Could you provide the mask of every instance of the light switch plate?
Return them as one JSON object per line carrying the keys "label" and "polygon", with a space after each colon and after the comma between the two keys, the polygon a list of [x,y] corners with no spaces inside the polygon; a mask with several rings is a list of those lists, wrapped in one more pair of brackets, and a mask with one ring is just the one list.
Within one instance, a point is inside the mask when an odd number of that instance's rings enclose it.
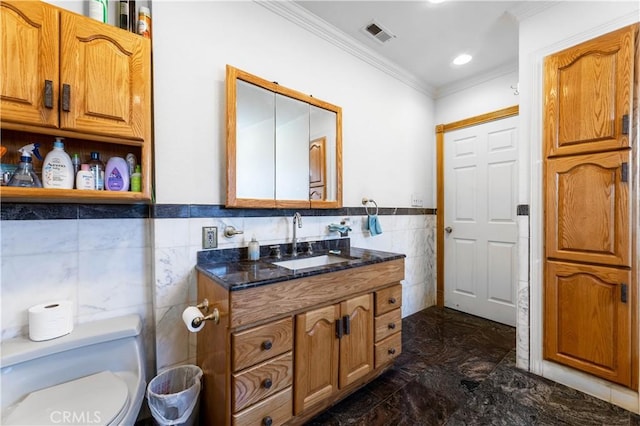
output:
{"label": "light switch plate", "polygon": [[203,249],[210,249],[217,248],[218,244],[218,240],[217,236],[218,232],[218,227],[202,227],[202,245]]}
{"label": "light switch plate", "polygon": [[418,193],[412,193],[411,196],[411,206],[414,207],[422,207],[423,205],[423,198],[422,194]]}

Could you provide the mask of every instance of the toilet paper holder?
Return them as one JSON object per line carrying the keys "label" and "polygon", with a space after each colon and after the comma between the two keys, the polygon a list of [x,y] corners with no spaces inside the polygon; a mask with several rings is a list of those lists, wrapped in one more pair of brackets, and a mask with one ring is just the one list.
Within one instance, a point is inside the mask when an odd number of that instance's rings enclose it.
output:
{"label": "toilet paper holder", "polygon": [[[220,318],[219,311],[217,308],[213,308],[212,312],[210,314],[204,315],[201,317],[194,318],[191,323],[193,327],[198,327],[202,322],[210,320],[214,322],[215,324],[219,324]],[[205,298],[200,304],[196,305],[196,308],[203,310],[205,314],[209,312],[209,301]]]}

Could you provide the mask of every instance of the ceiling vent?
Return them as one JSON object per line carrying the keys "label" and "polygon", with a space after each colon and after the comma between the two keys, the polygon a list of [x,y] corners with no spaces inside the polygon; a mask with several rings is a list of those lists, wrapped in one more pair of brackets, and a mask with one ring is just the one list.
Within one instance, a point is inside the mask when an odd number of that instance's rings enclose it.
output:
{"label": "ceiling vent", "polygon": [[372,36],[381,43],[384,43],[396,37],[396,36],[382,26],[378,23],[373,21],[364,27],[364,29],[366,32]]}

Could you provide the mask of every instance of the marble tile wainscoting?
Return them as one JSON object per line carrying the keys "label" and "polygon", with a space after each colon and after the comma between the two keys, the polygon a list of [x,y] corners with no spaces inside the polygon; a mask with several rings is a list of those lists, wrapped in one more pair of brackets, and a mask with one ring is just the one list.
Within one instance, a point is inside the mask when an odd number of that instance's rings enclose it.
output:
{"label": "marble tile wainscoting", "polygon": [[[292,218],[295,211],[235,209],[206,205],[92,205],[3,203],[1,207],[0,235],[2,252],[1,275],[2,339],[28,334],[27,308],[33,305],[57,299],[73,300],[76,323],[137,312],[143,318],[147,360],[147,373],[149,380],[158,371],[176,365],[195,362],[195,335],[187,331],[180,318],[184,308],[197,302],[195,265],[198,251],[202,251],[202,226],[218,226],[218,249],[245,247],[254,235],[261,245],[290,242],[292,237]],[[419,208],[380,208],[379,215],[383,233],[372,238],[366,228],[364,208],[358,207],[332,210],[303,210],[303,227],[297,230],[301,241],[340,238],[339,233],[328,233],[327,225],[347,219],[353,231],[349,233],[352,246],[406,254],[405,279],[403,283],[403,318],[435,304],[435,210]],[[244,233],[231,238],[223,237],[224,226],[232,225]]]}

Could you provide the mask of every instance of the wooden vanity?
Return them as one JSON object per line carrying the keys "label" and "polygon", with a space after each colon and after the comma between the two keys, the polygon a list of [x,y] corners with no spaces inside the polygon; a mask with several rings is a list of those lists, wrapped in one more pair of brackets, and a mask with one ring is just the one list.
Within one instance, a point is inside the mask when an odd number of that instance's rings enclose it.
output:
{"label": "wooden vanity", "polygon": [[208,299],[211,309],[217,308],[221,314],[219,324],[209,322],[197,335],[197,363],[204,371],[200,418],[203,425],[258,425],[269,426],[302,424],[375,378],[391,366],[394,360],[401,352],[401,317],[402,287],[400,282],[404,277],[404,255],[386,260],[296,278],[295,274],[282,280],[263,284],[229,287],[203,268],[198,268],[198,300]]}

